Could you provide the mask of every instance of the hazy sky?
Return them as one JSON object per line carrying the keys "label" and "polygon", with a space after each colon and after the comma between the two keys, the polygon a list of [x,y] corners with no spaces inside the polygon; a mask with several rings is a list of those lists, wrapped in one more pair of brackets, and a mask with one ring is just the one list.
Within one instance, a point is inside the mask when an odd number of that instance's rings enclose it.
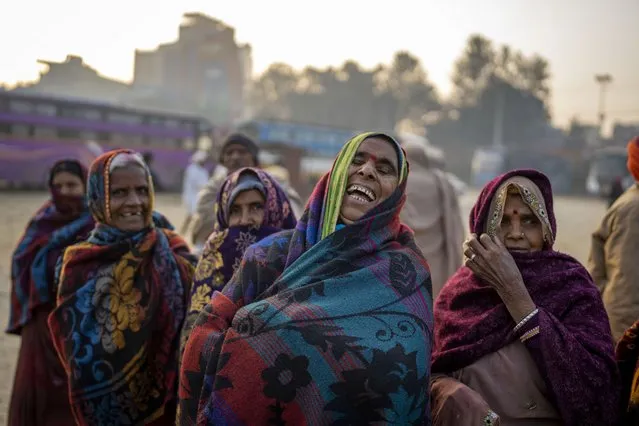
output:
{"label": "hazy sky", "polygon": [[586,120],[596,120],[598,88],[593,75],[605,71],[615,78],[607,97],[608,116],[615,121],[639,121],[639,0],[367,0],[325,0],[314,2],[299,0],[160,0],[112,0],[99,2],[88,0],[2,0],[0,34],[0,82],[10,83],[37,78],[41,68],[36,62],[38,58],[61,61],[69,54],[82,55],[86,62],[107,76],[123,80],[132,79],[134,48],[150,49],[176,38],[183,12],[199,11],[219,19],[236,28],[237,41],[250,43],[253,48],[254,72],[262,72],[271,62],[286,62],[296,67],[336,65],[351,57],[367,67],[390,61],[395,51],[405,49],[418,56],[441,93],[446,94],[450,90],[449,74],[470,33],[482,33],[499,44],[506,43],[528,54],[537,53],[550,60],[552,75],[552,112],[557,124],[564,124],[574,115]]}

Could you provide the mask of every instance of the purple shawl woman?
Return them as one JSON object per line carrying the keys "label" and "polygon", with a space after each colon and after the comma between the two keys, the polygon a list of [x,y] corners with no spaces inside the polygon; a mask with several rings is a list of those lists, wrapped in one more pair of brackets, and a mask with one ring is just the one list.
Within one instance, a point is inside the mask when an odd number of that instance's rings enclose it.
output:
{"label": "purple shawl woman", "polygon": [[514,170],[494,179],[482,191],[470,215],[470,230],[478,235],[489,231],[494,216],[500,214],[499,203],[492,203],[501,193],[505,182],[516,177],[526,178],[538,188],[529,188],[530,194],[539,193],[544,200],[527,199],[524,188],[523,198],[538,217],[547,217],[542,222],[548,224],[552,235],[543,251],[531,253],[512,253],[530,295],[538,309],[538,313],[519,330],[514,331],[515,323],[496,291],[475,276],[467,267],[463,267],[446,283],[435,304],[434,313],[436,326],[432,373],[451,374],[510,344],[538,326],[539,333],[523,340],[548,388],[551,401],[556,407],[565,425],[613,425],[618,415],[619,376],[614,357],[610,328],[601,298],[586,269],[576,259],[551,249],[556,231],[551,185],[545,175],[533,170]]}
{"label": "purple shawl woman", "polygon": [[[182,343],[185,343],[191,328],[200,311],[208,304],[215,290],[221,291],[238,267],[244,253],[249,246],[276,232],[293,229],[297,222],[291,208],[289,199],[275,179],[269,174],[257,168],[245,168],[237,171],[227,177],[220,188],[214,208],[215,221],[213,233],[209,236],[196,269],[190,297],[190,304],[182,336]],[[264,217],[260,227],[240,226],[229,227],[229,213],[234,200],[240,193],[256,188],[264,197]],[[243,179],[246,174],[252,174],[256,179]]]}

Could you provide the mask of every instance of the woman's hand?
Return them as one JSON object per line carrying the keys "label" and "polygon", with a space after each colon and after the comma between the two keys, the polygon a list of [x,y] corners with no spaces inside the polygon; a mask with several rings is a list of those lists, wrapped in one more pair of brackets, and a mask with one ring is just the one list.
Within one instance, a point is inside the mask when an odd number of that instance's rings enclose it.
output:
{"label": "woman's hand", "polygon": [[503,301],[516,323],[520,321],[536,308],[526,288],[519,270],[513,258],[499,238],[492,238],[487,234],[482,234],[479,238],[473,233],[470,239],[464,245],[465,265],[476,275],[495,289]]}

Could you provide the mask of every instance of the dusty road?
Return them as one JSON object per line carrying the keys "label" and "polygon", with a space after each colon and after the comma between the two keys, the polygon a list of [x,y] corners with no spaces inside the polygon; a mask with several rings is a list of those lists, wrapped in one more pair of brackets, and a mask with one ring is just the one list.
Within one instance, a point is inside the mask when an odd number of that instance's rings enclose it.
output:
{"label": "dusty road", "polygon": [[[33,213],[45,199],[46,193],[0,193],[0,265],[0,323],[3,329],[8,318],[8,297],[10,269],[10,257],[17,240],[21,235],[28,220]],[[594,230],[605,211],[605,205],[603,201],[579,198],[559,197],[555,203],[558,226],[558,232],[556,248],[572,255],[584,263],[587,259],[590,243],[590,234]],[[19,346],[19,338],[0,333],[0,425],[6,424],[6,413],[13,381],[16,354]],[[176,195],[160,195],[158,199],[157,209],[167,216],[178,229],[181,225],[184,216],[180,203],[180,197]],[[467,216],[475,200],[477,193],[473,192],[468,194],[461,199],[461,204],[464,222],[467,223]]]}

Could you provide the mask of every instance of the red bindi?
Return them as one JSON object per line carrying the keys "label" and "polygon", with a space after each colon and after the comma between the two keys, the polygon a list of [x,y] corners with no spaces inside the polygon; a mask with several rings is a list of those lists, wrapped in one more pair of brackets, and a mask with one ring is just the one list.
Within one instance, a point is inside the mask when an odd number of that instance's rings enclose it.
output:
{"label": "red bindi", "polygon": [[369,157],[375,162],[377,162],[378,158],[377,156],[373,154],[369,154]]}

